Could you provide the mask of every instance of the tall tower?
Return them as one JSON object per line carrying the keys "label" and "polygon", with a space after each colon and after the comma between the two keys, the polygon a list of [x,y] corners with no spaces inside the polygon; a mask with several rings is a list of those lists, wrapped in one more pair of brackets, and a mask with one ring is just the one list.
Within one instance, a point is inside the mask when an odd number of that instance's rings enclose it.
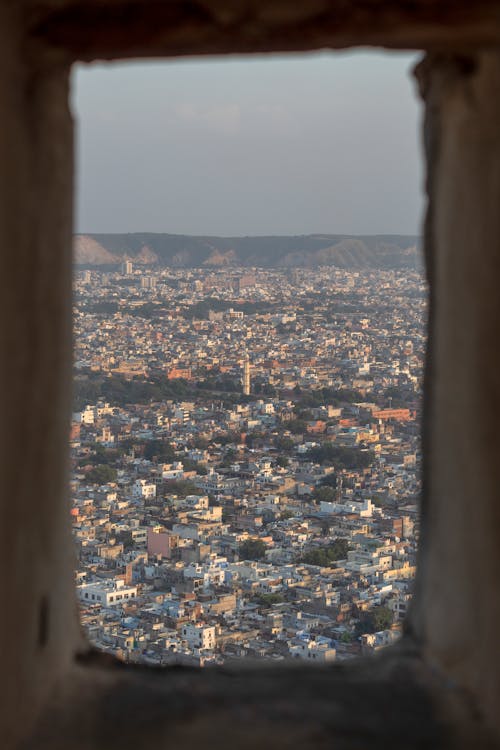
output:
{"label": "tall tower", "polygon": [[129,275],[132,273],[133,269],[133,265],[131,261],[127,259],[125,259],[122,263],[120,269],[122,274],[125,275]]}
{"label": "tall tower", "polygon": [[248,353],[243,361],[243,376],[242,380],[243,388],[243,395],[250,395],[251,388],[250,365],[250,361],[248,355]]}

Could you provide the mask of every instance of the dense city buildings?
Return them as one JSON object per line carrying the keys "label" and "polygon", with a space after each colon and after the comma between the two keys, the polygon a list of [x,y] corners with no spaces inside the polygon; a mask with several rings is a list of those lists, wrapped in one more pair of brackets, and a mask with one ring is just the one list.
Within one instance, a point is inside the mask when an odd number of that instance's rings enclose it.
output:
{"label": "dense city buildings", "polygon": [[77,587],[84,627],[94,644],[127,660],[155,664],[214,664],[246,656],[276,660],[292,658],[319,664],[375,651],[397,638],[410,600],[418,536],[421,385],[425,338],[426,287],[420,275],[413,271],[317,269],[148,269],[147,274],[127,260],[118,271],[78,270],[75,279],[75,402],[71,435],[73,519],[78,556]]}

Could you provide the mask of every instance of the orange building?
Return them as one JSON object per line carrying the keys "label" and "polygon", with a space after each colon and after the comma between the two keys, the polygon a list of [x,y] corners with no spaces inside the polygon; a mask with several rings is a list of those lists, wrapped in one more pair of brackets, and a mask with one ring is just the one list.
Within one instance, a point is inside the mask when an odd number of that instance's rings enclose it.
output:
{"label": "orange building", "polygon": [[318,434],[322,433],[326,431],[326,423],[322,420],[315,420],[317,421],[308,423],[306,429],[307,433],[314,434]]}
{"label": "orange building", "polygon": [[405,408],[399,409],[384,409],[372,412],[372,416],[377,419],[386,420],[406,421],[410,421],[411,417],[410,409]]}
{"label": "orange building", "polygon": [[192,373],[191,368],[187,367],[185,368],[177,367],[173,367],[168,371],[167,375],[167,379],[170,380],[180,379],[191,380],[192,378]]}

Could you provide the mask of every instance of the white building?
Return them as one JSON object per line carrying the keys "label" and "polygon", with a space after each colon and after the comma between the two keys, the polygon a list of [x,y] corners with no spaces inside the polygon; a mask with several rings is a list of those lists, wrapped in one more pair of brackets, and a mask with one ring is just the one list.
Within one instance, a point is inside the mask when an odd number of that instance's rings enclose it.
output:
{"label": "white building", "polygon": [[154,483],[150,483],[143,479],[137,479],[134,484],[132,490],[132,494],[134,498],[151,499],[156,497],[156,486]]}
{"label": "white building", "polygon": [[142,545],[147,543],[147,531],[148,531],[147,527],[140,527],[131,530],[131,535],[132,539],[136,545]]}
{"label": "white building", "polygon": [[137,597],[137,586],[126,586],[123,580],[117,580],[115,581],[102,581],[87,583],[77,586],[77,593],[80,600],[87,604],[100,604],[103,606],[117,606],[122,604],[126,601]]}
{"label": "white building", "polygon": [[331,645],[330,640],[319,636],[315,638],[313,637],[306,639],[295,639],[292,643],[289,648],[292,657],[298,658],[306,661],[318,663],[327,663],[336,660],[336,650]]}
{"label": "white building", "polygon": [[225,574],[223,569],[216,563],[209,562],[208,564],[192,563],[185,568],[183,572],[184,578],[189,579],[201,580],[203,588],[208,590],[211,587],[223,584],[225,579]]}
{"label": "white building", "polygon": [[87,425],[94,424],[95,419],[95,415],[94,408],[87,406],[81,412],[77,412],[73,414],[73,421],[78,423]]}
{"label": "white building", "polygon": [[182,628],[182,636],[187,642],[191,648],[199,649],[212,650],[216,647],[216,634],[214,626],[210,626],[200,623],[186,623]]}
{"label": "white building", "polygon": [[156,278],[152,276],[142,276],[140,280],[140,288],[143,289],[154,289],[156,286]]}
{"label": "white building", "polygon": [[169,464],[162,464],[162,479],[167,480],[182,480],[184,477],[184,470],[183,463],[179,461]]}
{"label": "white building", "polygon": [[188,495],[183,499],[178,502],[178,507],[182,507],[183,509],[200,510],[205,510],[209,508],[209,500],[208,496],[204,495]]}
{"label": "white building", "polygon": [[349,513],[357,514],[361,517],[371,517],[373,513],[373,505],[371,499],[366,499],[362,502],[352,501],[347,500],[342,503],[322,501],[320,503],[320,512],[326,514]]}

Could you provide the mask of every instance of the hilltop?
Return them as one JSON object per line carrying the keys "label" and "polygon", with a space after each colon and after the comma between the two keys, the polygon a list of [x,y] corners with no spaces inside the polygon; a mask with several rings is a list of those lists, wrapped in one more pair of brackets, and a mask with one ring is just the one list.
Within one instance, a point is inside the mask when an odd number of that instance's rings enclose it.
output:
{"label": "hilltop", "polygon": [[75,234],[74,243],[75,263],[80,266],[107,266],[117,264],[126,259],[145,266],[198,267],[242,266],[275,267],[315,267],[327,265],[347,269],[418,269],[421,265],[419,237],[408,235],[374,235],[366,236],[317,234],[298,236],[270,236],[222,237],[179,235],[160,233],[132,233],[128,234]]}

